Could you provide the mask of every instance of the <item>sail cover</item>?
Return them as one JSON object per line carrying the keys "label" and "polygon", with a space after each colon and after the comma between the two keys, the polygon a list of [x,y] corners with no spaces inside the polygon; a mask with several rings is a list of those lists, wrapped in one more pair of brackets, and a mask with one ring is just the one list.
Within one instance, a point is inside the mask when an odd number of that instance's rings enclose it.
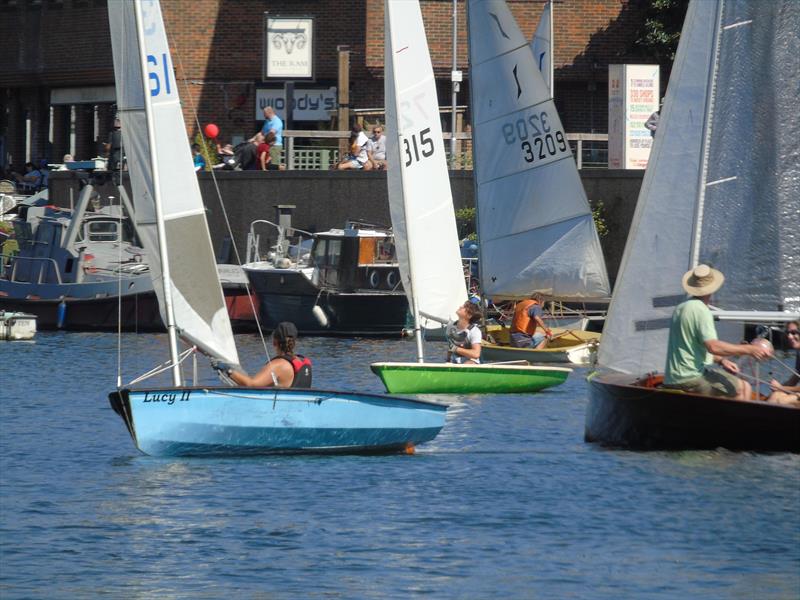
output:
{"label": "sail cover", "polygon": [[688,9],[655,141],[646,172],[604,330],[598,358],[600,366],[627,373],[662,371],[665,362],[669,323],[675,306],[686,298],[681,286],[681,276],[696,264],[707,263],[724,271],[727,283],[714,296],[715,304],[728,310],[798,310],[800,273],[800,205],[798,198],[800,125],[789,119],[800,83],[797,53],[800,5],[793,2],[752,3],[747,0],[693,1]]}
{"label": "sail cover", "polygon": [[457,307],[466,301],[467,295],[460,253],[451,191],[443,141],[436,88],[420,7],[416,0],[386,0],[385,7],[385,94],[387,122],[388,189],[391,215],[401,276],[412,307],[416,306],[422,327],[433,328],[440,327],[440,321],[449,319]]}
{"label": "sail cover", "polygon": [[529,43],[522,34],[503,0],[468,0],[468,17],[478,233],[480,241],[481,286],[485,295],[494,298],[521,299],[536,291],[555,298],[579,300],[608,297],[610,290],[604,260],[588,202],[560,120]]}
{"label": "sail cover", "polygon": [[[195,174],[159,1],[135,1],[108,3],[119,115],[133,194],[135,216],[148,256],[149,264],[163,319],[167,322],[164,287],[170,286],[175,321],[180,337],[209,354],[237,365],[238,357],[217,272],[203,204]],[[164,280],[158,241],[156,202],[160,205],[166,235],[169,281]]]}
{"label": "sail cover", "polygon": [[531,48],[539,70],[543,78],[551,97],[553,96],[552,74],[553,64],[552,47],[553,49],[552,14],[552,1],[546,4],[541,15],[539,24],[531,41]]}

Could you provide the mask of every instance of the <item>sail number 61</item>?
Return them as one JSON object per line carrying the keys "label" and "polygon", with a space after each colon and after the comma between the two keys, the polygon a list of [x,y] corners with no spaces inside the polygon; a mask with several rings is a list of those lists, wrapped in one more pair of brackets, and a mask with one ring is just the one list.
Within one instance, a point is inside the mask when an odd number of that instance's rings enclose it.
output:
{"label": "sail number 61", "polygon": [[413,162],[417,162],[421,160],[420,155],[420,148],[422,148],[421,152],[422,156],[426,158],[431,156],[434,152],[434,146],[432,138],[429,137],[430,132],[430,128],[425,128],[419,132],[419,136],[412,134],[409,142],[409,137],[403,137],[405,155],[407,159],[405,163],[406,167],[410,166]]}

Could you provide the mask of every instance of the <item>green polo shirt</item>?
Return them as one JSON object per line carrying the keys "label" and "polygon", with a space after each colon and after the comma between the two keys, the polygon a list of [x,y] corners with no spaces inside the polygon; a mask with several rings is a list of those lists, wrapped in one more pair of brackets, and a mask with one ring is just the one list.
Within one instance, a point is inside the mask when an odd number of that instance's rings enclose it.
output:
{"label": "green polo shirt", "polygon": [[706,351],[705,342],[711,340],[716,340],[717,336],[711,312],[704,302],[693,297],[677,306],[673,315],[670,326],[664,384],[682,383],[700,377],[704,370],[704,366],[713,362],[713,357]]}

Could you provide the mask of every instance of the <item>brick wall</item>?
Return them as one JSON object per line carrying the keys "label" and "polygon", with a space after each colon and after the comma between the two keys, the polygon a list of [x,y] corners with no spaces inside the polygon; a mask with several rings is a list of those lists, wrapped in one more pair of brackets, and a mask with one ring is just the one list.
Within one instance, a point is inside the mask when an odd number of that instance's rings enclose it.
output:
{"label": "brick wall", "polygon": [[[351,46],[351,107],[383,107],[383,0],[166,0],[161,3],[173,53],[189,136],[197,131],[196,123],[217,122],[226,141],[234,134],[250,135],[259,124],[254,118],[255,87],[261,83],[263,14],[315,16],[317,84],[326,86],[337,85],[337,45]],[[0,1],[0,36],[4,39],[6,68],[0,69],[0,90],[12,90],[4,105],[23,102],[22,112],[30,108],[21,88],[36,88],[46,95],[52,87],[112,84],[113,72],[106,0],[20,0],[15,3]],[[565,0],[555,3],[556,102],[568,132],[605,132],[607,64],[626,61],[625,52],[642,17],[639,0]],[[441,101],[449,106],[452,41],[452,0],[421,0]],[[524,34],[530,38],[538,23],[544,3],[538,0],[511,0],[507,1]],[[458,63],[467,78],[467,35],[464,0],[458,0]],[[8,150],[18,156],[25,138],[19,134],[19,124],[7,124],[5,133]],[[111,127],[112,111],[103,110],[100,130],[105,132]],[[468,84],[463,84],[458,103],[468,104]],[[81,152],[89,150],[91,144],[80,141]],[[33,154],[42,155],[48,149],[36,147]],[[60,150],[66,144],[61,138],[54,143]],[[82,141],[87,132],[78,132]]]}

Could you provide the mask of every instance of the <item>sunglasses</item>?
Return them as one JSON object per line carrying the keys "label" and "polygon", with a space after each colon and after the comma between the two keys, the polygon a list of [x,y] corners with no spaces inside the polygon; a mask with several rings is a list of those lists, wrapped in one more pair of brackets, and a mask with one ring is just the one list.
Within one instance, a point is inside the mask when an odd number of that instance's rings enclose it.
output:
{"label": "sunglasses", "polygon": [[790,330],[792,331],[787,331],[786,335],[789,336],[800,336],[800,330]]}

